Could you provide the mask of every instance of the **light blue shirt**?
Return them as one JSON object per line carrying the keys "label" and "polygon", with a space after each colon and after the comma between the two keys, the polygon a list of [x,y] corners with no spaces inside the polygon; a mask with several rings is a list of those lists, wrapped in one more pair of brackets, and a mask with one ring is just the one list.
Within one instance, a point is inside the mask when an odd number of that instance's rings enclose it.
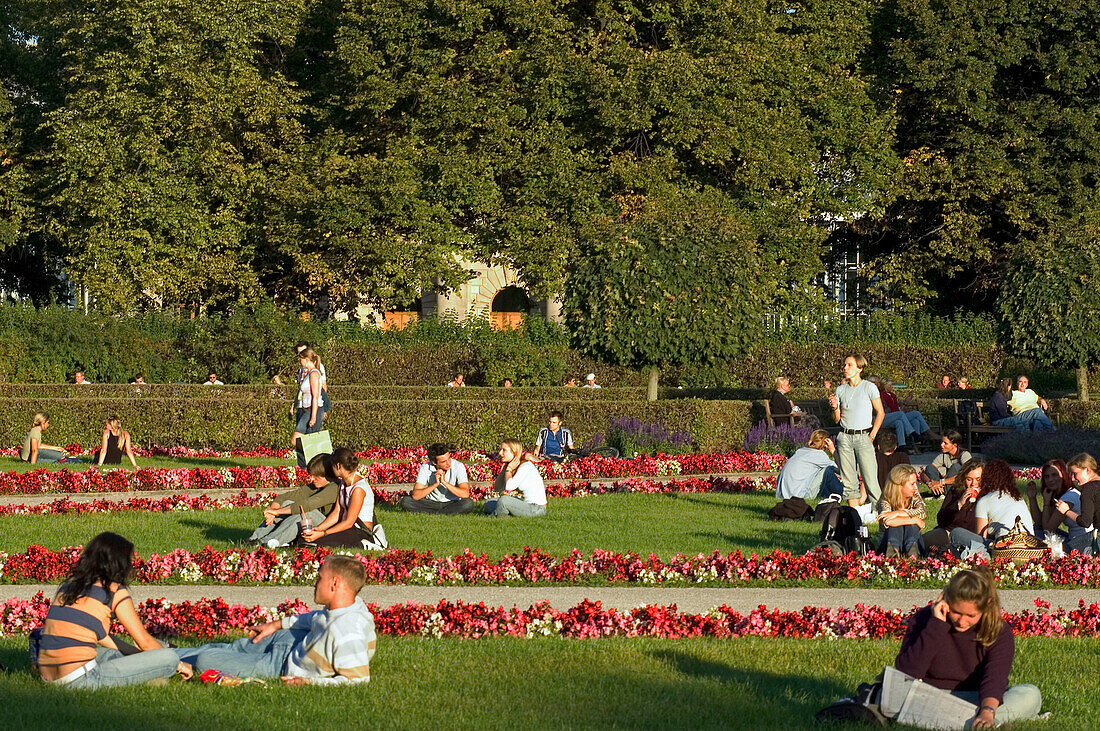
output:
{"label": "light blue shirt", "polygon": [[854,387],[844,382],[836,388],[836,395],[841,405],[841,417],[840,426],[845,429],[854,430],[871,429],[874,419],[873,400],[880,398],[879,390],[872,381],[862,380]]}
{"label": "light blue shirt", "polygon": [[780,472],[777,481],[776,498],[785,499],[794,497],[811,498],[816,498],[817,495],[806,495],[818,474],[823,468],[836,465],[833,458],[827,451],[808,447],[800,447],[786,462]]}

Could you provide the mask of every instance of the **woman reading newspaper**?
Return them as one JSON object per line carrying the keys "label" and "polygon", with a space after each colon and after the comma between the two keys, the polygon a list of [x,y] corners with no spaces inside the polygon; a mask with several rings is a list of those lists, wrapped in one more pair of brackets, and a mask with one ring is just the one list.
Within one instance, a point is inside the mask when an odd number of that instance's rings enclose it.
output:
{"label": "woman reading newspaper", "polygon": [[[819,719],[865,719],[885,723],[886,717],[924,728],[988,728],[1012,721],[1037,718],[1042,703],[1039,688],[1030,684],[1007,685],[1014,655],[1014,631],[1004,621],[993,575],[986,567],[964,569],[955,574],[935,601],[911,614],[894,667],[885,669],[885,682],[862,687],[858,697],[839,701],[818,714]],[[905,690],[919,691],[919,703],[908,704]],[[893,688],[902,688],[900,699]]]}

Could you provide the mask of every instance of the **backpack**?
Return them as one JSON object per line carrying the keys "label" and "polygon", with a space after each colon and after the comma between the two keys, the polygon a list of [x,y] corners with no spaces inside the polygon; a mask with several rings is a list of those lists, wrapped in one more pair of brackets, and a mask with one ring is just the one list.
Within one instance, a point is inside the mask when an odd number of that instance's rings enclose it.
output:
{"label": "backpack", "polygon": [[860,535],[860,529],[862,522],[857,511],[852,507],[838,503],[831,503],[833,507],[825,514],[820,535],[821,544],[838,544],[845,553],[854,551],[861,555],[866,553],[870,550],[869,541]]}
{"label": "backpack", "polygon": [[769,512],[769,519],[773,521],[798,521],[809,520],[813,517],[811,509],[804,499],[799,497],[785,499],[775,505]]}

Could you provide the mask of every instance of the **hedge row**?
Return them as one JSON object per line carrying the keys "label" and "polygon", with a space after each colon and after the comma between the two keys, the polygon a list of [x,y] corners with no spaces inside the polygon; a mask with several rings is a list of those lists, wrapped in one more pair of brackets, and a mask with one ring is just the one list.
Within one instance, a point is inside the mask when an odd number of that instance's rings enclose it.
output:
{"label": "hedge row", "polygon": [[[329,384],[329,393],[335,401],[417,400],[504,400],[510,402],[518,400],[540,400],[566,402],[605,400],[624,401],[645,400],[647,389],[638,387],[595,389],[555,387],[517,387],[508,389],[483,387],[453,388],[442,386],[374,386]],[[79,386],[72,384],[0,384],[0,398],[86,399],[90,398],[145,399],[274,400],[287,403],[296,396],[297,390],[294,386],[244,385],[207,386],[186,384],[144,384],[140,385],[106,384]],[[671,388],[666,394],[674,397],[682,392]],[[758,389],[754,397],[761,397]]]}
{"label": "hedge row", "polygon": [[[42,399],[12,398],[0,417],[0,444],[20,445],[37,409],[51,412],[51,427],[42,437],[48,444],[98,444],[106,416],[117,415],[139,444],[185,445],[244,449],[260,446],[287,446],[292,429],[285,402],[273,400],[142,399]],[[496,449],[502,438],[514,436],[530,445],[551,411],[563,407],[558,401],[535,400],[495,401],[338,401],[328,423],[334,442],[358,448],[374,446],[396,447],[442,441],[473,449]],[[626,415],[650,423],[663,420],[672,429],[691,433],[699,451],[721,451],[740,447],[754,419],[752,402],[683,400],[657,402],[596,400],[573,403],[564,408],[566,423],[581,442],[607,430],[612,420]]]}

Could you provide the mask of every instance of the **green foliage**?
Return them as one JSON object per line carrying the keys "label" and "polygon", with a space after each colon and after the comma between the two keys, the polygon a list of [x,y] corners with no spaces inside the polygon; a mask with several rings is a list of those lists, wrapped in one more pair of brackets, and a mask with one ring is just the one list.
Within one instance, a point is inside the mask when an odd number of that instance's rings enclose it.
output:
{"label": "green foliage", "polygon": [[1100,329],[1096,328],[1100,317],[1100,236],[1096,224],[1080,222],[1053,246],[1046,247],[1035,255],[1015,259],[1003,282],[998,306],[1003,319],[1006,347],[1017,354],[1057,366],[1086,367],[1100,363]]}
{"label": "green foliage", "polygon": [[713,199],[693,198],[648,205],[635,219],[597,221],[585,234],[586,255],[571,272],[566,288],[566,320],[577,348],[613,363],[635,367],[718,362],[749,351],[761,338],[764,311],[772,292],[753,234],[730,211],[722,210]]}
{"label": "green foliage", "polygon": [[1009,260],[1018,255],[1037,259],[1083,211],[1096,210],[1096,182],[1100,169],[1100,118],[1095,113],[1100,93],[1095,78],[1100,49],[1092,40],[1100,17],[1100,7],[1087,0],[1009,0],[998,2],[903,0],[884,4],[875,22],[876,46],[869,60],[882,95],[896,107],[898,120],[895,148],[903,161],[893,187],[896,197],[882,218],[862,225],[867,253],[876,258],[868,272],[880,290],[897,298],[896,305],[917,310],[929,302],[952,309],[962,302],[989,307],[997,295],[1001,275],[1010,271]]}
{"label": "green foliage", "polygon": [[848,345],[877,344],[932,346],[992,345],[998,341],[998,323],[989,314],[959,311],[949,316],[939,316],[923,312],[901,312],[885,310],[876,310],[866,315],[840,317],[817,313],[799,317],[768,319],[768,339],[779,342],[793,342],[803,344],[844,344]]}
{"label": "green foliage", "polygon": [[[587,399],[564,404],[558,399],[534,400],[507,397],[491,400],[337,401],[326,425],[337,442],[359,448],[373,445],[394,447],[445,441],[469,449],[494,450],[505,437],[517,437],[531,446],[538,431],[544,425],[551,411],[565,407],[567,423],[580,442],[606,429],[615,417],[634,417],[652,424],[663,420],[671,429],[690,433],[699,451],[716,451],[739,448],[748,429],[751,404],[742,402],[703,401],[686,399],[655,402]],[[52,414],[49,440],[54,444],[99,443],[104,418],[117,414],[138,444],[183,445],[246,449],[259,445],[288,447],[293,426],[288,417],[288,402],[284,399],[225,399],[212,392],[209,398],[9,398],[0,420],[0,444],[20,444],[36,411],[45,410]]]}

